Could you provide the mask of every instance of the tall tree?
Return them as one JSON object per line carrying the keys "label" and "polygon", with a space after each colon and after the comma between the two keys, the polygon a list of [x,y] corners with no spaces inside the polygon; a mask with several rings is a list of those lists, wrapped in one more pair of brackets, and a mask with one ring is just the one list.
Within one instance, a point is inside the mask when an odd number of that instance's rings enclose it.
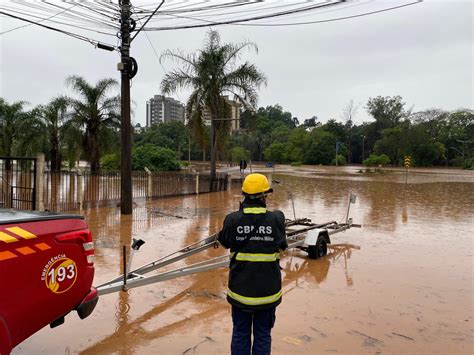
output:
{"label": "tall tree", "polygon": [[389,96],[385,97],[379,96],[375,98],[369,98],[368,102],[366,107],[369,114],[375,119],[379,126],[379,131],[386,128],[393,128],[400,123],[401,119],[408,116],[408,112],[404,108],[405,104],[400,96],[396,96],[392,97]]}
{"label": "tall tree", "polygon": [[14,146],[21,138],[25,121],[28,119],[29,112],[24,111],[25,101],[17,101],[9,105],[3,98],[0,98],[0,154],[7,156],[11,156],[14,151]]}
{"label": "tall tree", "polygon": [[[203,48],[195,53],[185,54],[168,50],[162,54],[161,59],[169,58],[182,64],[182,68],[174,70],[166,74],[161,83],[162,93],[169,94],[188,87],[192,92],[187,103],[187,113],[191,120],[202,121],[206,111],[211,119],[211,184],[216,178],[216,162],[218,146],[218,136],[225,137],[228,133],[231,122],[221,119],[227,117],[228,105],[224,96],[231,95],[246,108],[252,109],[256,107],[258,95],[256,89],[262,84],[266,83],[265,77],[254,65],[246,62],[237,66],[237,61],[240,57],[244,49],[257,50],[257,46],[251,42],[245,42],[236,44],[228,43],[222,44],[218,31],[210,30],[207,35]],[[199,123],[194,126],[201,127]]]}
{"label": "tall tree", "polygon": [[343,109],[342,115],[345,122],[345,129],[347,138],[346,143],[348,153],[347,156],[347,161],[350,165],[352,154],[352,142],[353,136],[354,120],[357,113],[358,106],[354,104],[354,100],[350,100]]}
{"label": "tall tree", "polygon": [[118,128],[120,123],[120,98],[118,95],[114,96],[108,96],[108,92],[118,86],[117,80],[111,79],[103,79],[98,81],[95,86],[91,85],[83,78],[79,76],[71,76],[67,79],[67,83],[80,95],[81,99],[72,99],[71,104],[73,109],[72,124],[83,132],[82,142],[83,152],[90,165],[91,173],[97,173],[100,169],[100,163],[101,149],[106,143],[100,138],[107,135],[109,129]]}
{"label": "tall tree", "polygon": [[47,155],[51,163],[51,171],[57,171],[61,169],[62,155],[61,157],[62,139],[65,137],[68,125],[67,124],[69,118],[67,110],[69,105],[67,98],[61,96],[52,100],[51,102],[44,106],[39,106],[36,110],[33,118],[36,124],[35,125],[38,131],[45,135],[45,141],[47,148]]}

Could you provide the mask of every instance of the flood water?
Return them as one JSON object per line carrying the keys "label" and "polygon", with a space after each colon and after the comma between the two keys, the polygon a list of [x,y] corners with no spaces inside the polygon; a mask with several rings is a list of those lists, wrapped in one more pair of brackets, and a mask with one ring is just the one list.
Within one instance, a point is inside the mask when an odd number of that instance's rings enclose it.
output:
{"label": "flood water", "polygon": [[[406,185],[404,171],[394,169],[384,173],[357,173],[357,168],[300,167],[265,171],[278,181],[268,202],[270,209],[277,208],[285,212],[287,218],[309,217],[313,222],[344,221],[350,191],[357,195],[357,202],[350,207],[353,221],[363,225],[332,236],[332,243],[345,245],[317,260],[310,260],[302,250],[287,251],[280,262],[283,269],[283,301],[277,310],[277,319],[273,334],[273,354],[386,353],[472,354],[474,350],[473,299],[474,172],[457,170],[411,169]],[[101,297],[95,311],[88,319],[80,320],[75,312],[67,316],[65,324],[55,329],[44,328],[16,348],[13,354],[228,354],[231,332],[230,308],[225,299],[227,270],[219,269]],[[132,216],[121,216],[117,207],[93,209],[83,212],[95,238],[96,267],[95,286],[121,274],[120,254],[122,244],[130,244],[131,238],[141,238],[147,242],[133,257],[133,266],[137,267],[219,231],[226,213],[238,208],[240,196],[237,184],[230,191],[146,202],[138,200]],[[179,265],[190,263],[225,254],[225,249],[205,250]],[[293,214],[289,191],[294,195],[295,209]]]}

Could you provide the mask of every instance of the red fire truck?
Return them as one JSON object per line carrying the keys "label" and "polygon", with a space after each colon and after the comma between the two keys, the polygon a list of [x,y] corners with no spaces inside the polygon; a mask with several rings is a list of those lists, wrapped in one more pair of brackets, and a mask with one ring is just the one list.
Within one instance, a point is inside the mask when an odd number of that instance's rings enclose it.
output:
{"label": "red fire truck", "polygon": [[53,327],[63,324],[65,315],[75,309],[81,319],[91,314],[98,300],[97,290],[92,285],[94,274],[94,251],[91,234],[82,216],[58,214],[47,212],[29,212],[0,209],[0,355],[10,354],[11,349],[46,325]]}

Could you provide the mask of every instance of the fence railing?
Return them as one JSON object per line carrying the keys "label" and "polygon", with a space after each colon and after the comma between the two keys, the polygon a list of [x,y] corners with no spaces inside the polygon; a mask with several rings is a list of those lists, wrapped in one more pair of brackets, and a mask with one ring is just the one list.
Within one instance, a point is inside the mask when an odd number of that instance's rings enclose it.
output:
{"label": "fence railing", "polygon": [[[45,210],[67,211],[85,208],[103,206],[120,202],[120,172],[105,172],[98,174],[92,174],[88,172],[45,172],[43,182],[43,201]],[[132,195],[134,199],[141,198],[159,198],[203,193],[213,191],[223,191],[227,189],[229,176],[225,173],[219,173],[211,189],[210,175],[203,173],[175,172],[157,172],[135,171],[132,174]]]}
{"label": "fence railing", "polygon": [[10,208],[27,210],[36,208],[36,182],[35,178],[36,174],[37,162],[36,158],[14,157],[0,157],[0,208]]}

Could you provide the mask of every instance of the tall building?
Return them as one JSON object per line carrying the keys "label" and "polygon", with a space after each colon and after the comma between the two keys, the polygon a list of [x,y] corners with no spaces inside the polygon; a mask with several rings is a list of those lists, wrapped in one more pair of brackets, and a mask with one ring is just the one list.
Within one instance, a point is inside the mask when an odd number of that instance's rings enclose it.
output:
{"label": "tall building", "polygon": [[[232,100],[227,96],[222,96],[226,102],[229,106],[229,117],[222,117],[218,119],[222,119],[231,121],[230,128],[231,132],[236,131],[240,129],[240,103],[236,101]],[[203,121],[205,125],[210,126],[211,124],[211,119],[209,110],[205,109],[203,113]]]}
{"label": "tall building", "polygon": [[146,126],[150,127],[154,124],[164,122],[175,121],[179,121],[184,123],[185,119],[185,109],[184,104],[175,99],[170,97],[166,97],[162,95],[156,95],[146,102]]}

